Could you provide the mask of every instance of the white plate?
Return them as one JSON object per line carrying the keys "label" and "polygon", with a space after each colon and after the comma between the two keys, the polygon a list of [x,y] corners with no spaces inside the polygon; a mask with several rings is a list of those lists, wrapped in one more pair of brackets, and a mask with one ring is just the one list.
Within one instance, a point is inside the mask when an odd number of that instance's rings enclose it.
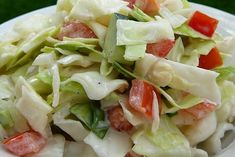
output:
{"label": "white plate", "polygon": [[[235,16],[233,15],[220,10],[202,5],[193,3],[191,3],[193,8],[200,10],[205,13],[206,13],[211,16],[217,18],[220,22],[218,27],[218,31],[224,36],[228,36],[235,35]],[[21,16],[15,18],[4,23],[0,25],[0,34],[6,32],[10,30],[16,21],[22,20],[27,18],[28,17],[32,16],[32,14],[39,14],[37,13],[44,14],[51,14],[55,12],[56,11],[56,7],[55,6],[52,6],[48,7],[31,12]],[[222,154],[215,156],[218,157],[231,157],[235,156],[235,143],[234,143],[227,149]],[[230,138],[235,138],[235,136],[234,134],[229,137]]]}

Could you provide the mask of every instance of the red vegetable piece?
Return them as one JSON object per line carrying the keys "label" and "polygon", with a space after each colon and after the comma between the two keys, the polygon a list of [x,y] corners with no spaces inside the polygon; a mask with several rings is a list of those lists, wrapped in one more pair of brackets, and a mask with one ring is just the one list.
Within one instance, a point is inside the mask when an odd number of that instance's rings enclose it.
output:
{"label": "red vegetable piece", "polygon": [[204,102],[202,103],[201,103],[197,105],[187,109],[180,110],[179,113],[185,115],[186,118],[188,116],[186,115],[191,116],[192,116],[194,120],[199,120],[204,118],[210,113],[216,109],[216,105],[208,102]]}
{"label": "red vegetable piece", "polygon": [[109,120],[111,125],[115,130],[120,131],[126,132],[130,131],[133,127],[132,124],[130,124],[124,116],[124,114],[123,110],[121,106],[116,106],[108,110],[108,120]]}
{"label": "red vegetable piece", "polygon": [[137,80],[137,79],[132,81],[132,85],[129,96],[129,104],[132,108],[141,113],[148,118],[152,119],[152,113],[153,95],[154,89],[152,85],[149,84],[142,80]]}
{"label": "red vegetable piece", "polygon": [[222,65],[223,65],[223,61],[221,56],[217,48],[213,48],[209,53],[208,55],[201,55],[199,61],[199,67],[205,69],[209,69],[207,70],[213,69]]}
{"label": "red vegetable piece", "polygon": [[170,40],[168,39],[164,39],[166,40],[162,40],[156,43],[150,44],[147,45],[147,50],[146,50],[147,52],[159,57],[163,57],[162,58],[166,57],[172,48],[173,48],[175,41]]}
{"label": "red vegetable piece", "polygon": [[4,141],[3,144],[6,149],[14,154],[18,156],[22,156],[33,153],[36,153],[40,151],[46,143],[46,140],[38,133],[34,131],[28,131],[21,134],[15,136]]}
{"label": "red vegetable piece", "polygon": [[58,36],[59,39],[62,40],[63,40],[63,37],[76,38],[97,38],[96,34],[95,34],[91,28],[90,28],[85,24],[81,22],[73,20],[73,21],[66,22],[63,27],[61,31]]}
{"label": "red vegetable piece", "polygon": [[211,17],[198,11],[196,11],[193,15],[188,24],[190,27],[204,35],[209,36],[207,37],[212,37],[216,29],[218,24],[218,20]]}

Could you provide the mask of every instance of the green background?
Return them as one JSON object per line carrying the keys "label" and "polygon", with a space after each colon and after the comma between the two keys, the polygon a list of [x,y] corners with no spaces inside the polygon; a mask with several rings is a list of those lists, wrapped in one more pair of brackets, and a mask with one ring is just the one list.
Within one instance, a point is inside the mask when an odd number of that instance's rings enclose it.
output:
{"label": "green background", "polygon": [[[26,13],[33,10],[56,4],[56,0],[0,0],[0,7],[1,5],[0,14],[0,23],[1,23],[19,15]],[[189,1],[203,4],[210,6],[229,12],[233,14],[235,14],[235,1],[233,0],[191,0]]]}

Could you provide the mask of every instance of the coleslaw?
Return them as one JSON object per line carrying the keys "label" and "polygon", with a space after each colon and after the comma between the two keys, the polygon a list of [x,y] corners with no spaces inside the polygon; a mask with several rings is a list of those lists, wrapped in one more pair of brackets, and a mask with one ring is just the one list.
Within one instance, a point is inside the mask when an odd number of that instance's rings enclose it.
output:
{"label": "coleslaw", "polygon": [[5,157],[78,157],[206,157],[220,153],[224,149],[221,141],[227,131],[234,131],[235,105],[235,86],[234,82],[235,66],[225,64],[225,60],[231,60],[233,55],[235,37],[223,37],[216,30],[219,20],[191,7],[187,0],[64,0],[57,0],[57,11],[51,15],[37,14],[22,21],[18,21],[9,32],[2,35],[0,41],[0,156]]}

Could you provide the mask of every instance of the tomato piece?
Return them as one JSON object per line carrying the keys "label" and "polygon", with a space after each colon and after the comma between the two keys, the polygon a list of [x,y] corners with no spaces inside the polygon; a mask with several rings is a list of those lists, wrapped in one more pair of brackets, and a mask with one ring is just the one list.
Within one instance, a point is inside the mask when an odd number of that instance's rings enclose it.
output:
{"label": "tomato piece", "polygon": [[195,120],[199,120],[204,118],[210,113],[216,109],[216,105],[208,102],[203,102],[199,104],[190,108],[181,110],[180,109],[179,113],[185,115],[185,117],[189,117],[190,116]]}
{"label": "tomato piece", "polygon": [[213,69],[222,65],[223,65],[223,61],[218,49],[217,48],[213,48],[209,53],[208,55],[201,55],[199,59],[199,67],[205,69],[209,69],[207,70]]}
{"label": "tomato piece", "polygon": [[218,24],[218,20],[211,17],[198,11],[196,11],[193,15],[188,24],[190,27],[199,32],[209,37],[212,37],[216,29]]}
{"label": "tomato piece", "polygon": [[144,157],[141,155],[139,155],[132,151],[128,152],[125,156],[126,157]]}
{"label": "tomato piece", "polygon": [[157,1],[158,0],[124,0],[128,2],[129,2],[128,8],[129,6],[132,10],[134,6],[134,5],[141,9],[144,12],[148,14],[155,15],[158,11],[160,7]]}
{"label": "tomato piece", "polygon": [[36,153],[40,151],[46,143],[46,140],[38,133],[34,131],[28,131],[21,134],[15,136],[4,141],[3,144],[6,149],[14,154],[18,156],[21,156],[33,153]]}
{"label": "tomato piece", "polygon": [[135,5],[136,0],[124,0],[128,2],[129,2],[128,7],[132,9],[134,8],[134,3]]}
{"label": "tomato piece", "polygon": [[152,85],[149,84],[142,80],[137,80],[137,79],[132,81],[132,86],[130,90],[129,99],[129,105],[134,109],[139,112],[143,114],[148,118],[152,119],[152,113],[153,95],[154,89]]}
{"label": "tomato piece", "polygon": [[58,39],[63,40],[63,37],[78,38],[97,38],[97,37],[91,28],[90,28],[85,24],[81,22],[74,20],[72,21],[66,22],[62,28],[61,31],[58,36]]}
{"label": "tomato piece", "polygon": [[109,120],[111,125],[115,130],[120,131],[127,132],[131,130],[132,130],[133,126],[134,125],[130,124],[128,120],[124,117],[124,113],[122,108],[119,104],[119,106],[116,106],[112,108],[107,111],[108,115],[108,120]]}
{"label": "tomato piece", "polygon": [[166,57],[172,48],[173,48],[175,41],[170,40],[168,39],[164,39],[166,40],[162,40],[156,43],[148,44],[147,45],[147,50],[146,50],[147,52],[159,57],[163,57],[162,58]]}

